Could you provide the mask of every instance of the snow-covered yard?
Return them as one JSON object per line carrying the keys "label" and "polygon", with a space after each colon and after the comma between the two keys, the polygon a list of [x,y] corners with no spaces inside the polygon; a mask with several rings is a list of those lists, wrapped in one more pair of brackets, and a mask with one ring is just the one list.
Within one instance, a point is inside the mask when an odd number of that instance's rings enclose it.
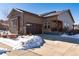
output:
{"label": "snow-covered yard", "polygon": [[71,35],[64,34],[60,35],[52,35],[44,34],[39,36],[41,36],[41,37],[48,40],[61,41],[68,42],[72,43],[79,44],[79,34]]}
{"label": "snow-covered yard", "polygon": [[[0,44],[1,43],[5,44],[13,48],[13,50],[24,50],[38,47],[42,46],[44,43],[44,37],[43,39],[39,36],[34,35],[30,36],[28,35],[26,36],[19,36],[14,40],[15,39],[3,38],[1,36],[0,40]],[[59,36],[54,35],[56,36],[51,35],[43,35],[41,36],[47,37],[48,36],[50,40],[51,37],[51,39],[55,39],[56,38],[60,40],[64,40],[65,42],[65,40],[70,41],[77,41],[79,44],[79,34],[74,35],[70,35],[72,36],[65,34],[63,34]],[[4,54],[1,54],[1,56],[6,56],[5,52]],[[76,40],[73,39],[74,37],[75,39]],[[0,50],[1,50],[1,49],[0,48]],[[5,51],[5,50],[4,49],[4,51]]]}
{"label": "snow-covered yard", "polygon": [[[8,45],[8,46],[12,47],[13,50],[26,50],[26,49],[32,49],[33,48],[41,47],[44,44],[44,40],[40,36],[31,35],[31,36],[28,35],[27,36],[20,36],[16,38],[14,41],[13,39],[9,39],[9,38],[0,38],[0,43],[2,43]],[[1,50],[1,49],[0,50]],[[1,51],[2,52],[2,51]],[[5,54],[4,55],[5,55]]]}
{"label": "snow-covered yard", "polygon": [[79,34],[71,35],[64,34],[60,36],[63,37],[67,37],[79,39]]}
{"label": "snow-covered yard", "polygon": [[0,42],[7,45],[12,47],[14,49],[28,49],[42,46],[44,42],[44,41],[40,36],[36,36],[32,35],[33,36],[26,35],[28,36],[20,36],[15,39],[15,40],[7,38],[0,38]]}

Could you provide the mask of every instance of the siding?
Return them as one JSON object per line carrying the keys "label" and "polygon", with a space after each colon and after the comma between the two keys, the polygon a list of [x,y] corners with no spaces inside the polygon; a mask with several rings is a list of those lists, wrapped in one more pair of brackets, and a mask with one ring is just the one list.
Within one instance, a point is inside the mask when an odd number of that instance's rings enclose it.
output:
{"label": "siding", "polygon": [[[66,24],[69,24],[69,30],[73,29],[73,24],[75,23],[72,21],[72,19],[68,12],[64,12],[58,16],[58,20],[60,20],[63,21],[63,25],[66,23]],[[64,26],[63,27],[64,27]]]}

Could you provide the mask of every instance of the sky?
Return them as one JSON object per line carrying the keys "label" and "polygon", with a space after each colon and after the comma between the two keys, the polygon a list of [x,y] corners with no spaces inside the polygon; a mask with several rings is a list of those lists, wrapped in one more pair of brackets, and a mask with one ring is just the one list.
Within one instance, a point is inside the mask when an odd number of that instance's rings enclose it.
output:
{"label": "sky", "polygon": [[0,19],[4,19],[5,21],[5,19],[8,14],[8,12],[9,14],[12,9],[13,8],[17,8],[27,11],[38,14],[41,14],[46,13],[52,11],[58,11],[70,9],[73,17],[75,21],[75,23],[79,23],[79,4],[77,3],[0,3]]}

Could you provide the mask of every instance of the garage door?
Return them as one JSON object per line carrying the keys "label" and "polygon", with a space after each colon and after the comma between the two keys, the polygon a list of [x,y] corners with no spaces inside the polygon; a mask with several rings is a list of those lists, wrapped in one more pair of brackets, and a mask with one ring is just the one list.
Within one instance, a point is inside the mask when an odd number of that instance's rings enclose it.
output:
{"label": "garage door", "polygon": [[34,34],[41,34],[42,32],[42,25],[40,24],[30,23],[26,25],[26,33],[32,32],[30,33]]}

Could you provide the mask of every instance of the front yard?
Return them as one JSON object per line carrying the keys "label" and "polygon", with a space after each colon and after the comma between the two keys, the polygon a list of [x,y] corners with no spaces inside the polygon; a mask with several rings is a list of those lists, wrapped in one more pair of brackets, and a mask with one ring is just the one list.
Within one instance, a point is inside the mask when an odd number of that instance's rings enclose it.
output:
{"label": "front yard", "polygon": [[[47,34],[43,35],[39,35],[43,38],[44,38],[45,41],[44,45],[39,48],[35,48],[26,50],[13,50],[12,47],[8,46],[4,44],[0,43],[0,47],[3,48],[7,48],[10,52],[5,53],[9,56],[65,56],[69,55],[70,56],[74,55],[77,56],[78,55],[79,57],[79,51],[78,53],[79,49],[79,44],[77,43],[78,44],[74,43],[71,43],[63,40],[66,40],[61,38],[60,36],[60,39],[58,35],[58,38],[55,34],[55,36],[51,35],[45,35]],[[68,37],[67,41],[69,39]],[[58,39],[59,39],[59,40],[58,41]]]}
{"label": "front yard", "polygon": [[0,47],[4,48],[8,48],[11,52],[9,52],[5,53],[9,56],[65,56],[70,55],[70,56],[74,55],[77,56],[78,55],[79,57],[79,51],[78,53],[79,49],[79,45],[77,44],[65,42],[59,41],[58,41],[44,40],[47,42],[40,48],[37,48],[25,50],[12,50],[11,47],[8,46],[0,43]]}

